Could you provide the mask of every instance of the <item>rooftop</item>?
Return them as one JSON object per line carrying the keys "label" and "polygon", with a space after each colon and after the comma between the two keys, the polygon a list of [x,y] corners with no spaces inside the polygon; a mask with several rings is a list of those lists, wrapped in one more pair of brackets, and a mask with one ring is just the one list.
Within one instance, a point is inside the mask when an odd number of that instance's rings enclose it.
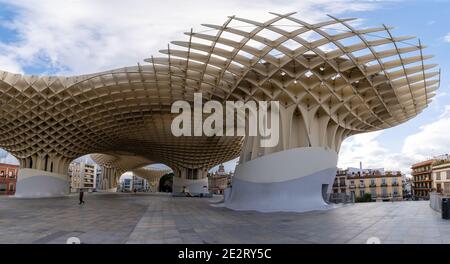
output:
{"label": "rooftop", "polygon": [[436,160],[434,159],[431,159],[417,163],[413,164],[411,167],[412,169],[428,165],[430,165]]}

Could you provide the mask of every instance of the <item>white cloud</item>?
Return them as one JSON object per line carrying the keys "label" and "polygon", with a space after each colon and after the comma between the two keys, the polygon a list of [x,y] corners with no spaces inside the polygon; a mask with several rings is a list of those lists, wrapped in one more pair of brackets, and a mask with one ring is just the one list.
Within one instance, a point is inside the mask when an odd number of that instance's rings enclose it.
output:
{"label": "white cloud", "polygon": [[444,112],[437,121],[428,124],[420,128],[419,132],[411,135],[406,138],[402,151],[402,153],[407,153],[412,157],[417,160],[425,159],[435,155],[449,153],[450,147],[450,138],[447,131],[450,131],[450,105],[447,105]]}
{"label": "white cloud", "polygon": [[417,162],[425,160],[437,155],[445,154],[450,152],[450,137],[447,135],[450,130],[450,105],[446,105],[439,119],[421,127],[419,132],[409,135],[404,139],[402,149],[396,152],[383,147],[378,137],[382,132],[375,132],[353,136],[345,140],[341,148],[338,166],[342,168],[359,166],[359,162],[362,161],[365,168],[376,168],[383,167],[389,170],[400,170],[404,173],[409,173],[411,165]]}
{"label": "white cloud", "polygon": [[0,149],[0,163],[13,164],[19,165],[19,161],[9,153],[2,149]]}
{"label": "white cloud", "polygon": [[444,37],[444,41],[446,42],[450,42],[450,33],[449,33]]}
{"label": "white cloud", "polygon": [[341,146],[338,165],[340,167],[359,167],[359,163],[363,161],[363,166],[368,168],[385,167],[380,163],[380,158],[387,154],[387,150],[378,142],[377,138],[383,131],[377,131],[373,132],[356,135],[346,139]]}
{"label": "white cloud", "polygon": [[204,30],[199,24],[204,23],[221,24],[226,20],[228,15],[236,15],[264,22],[269,16],[268,11],[283,13],[299,11],[298,17],[308,21],[314,21],[328,13],[339,15],[347,11],[360,11],[369,10],[379,7],[379,3],[368,1],[323,0],[287,1],[254,0],[243,2],[237,0],[223,1],[159,1],[135,0],[125,1],[117,0],[81,1],[23,0],[0,0],[0,3],[12,5],[17,13],[10,21],[0,21],[5,26],[18,33],[18,42],[3,44],[0,53],[0,68],[19,73],[27,66],[39,67],[46,66],[48,70],[53,70],[59,73],[75,74],[88,73],[136,64],[151,55],[158,55],[158,50],[166,48],[170,40],[183,40],[188,37],[182,34],[193,26],[195,30]]}
{"label": "white cloud", "polygon": [[361,161],[364,168],[384,168],[387,170],[401,171],[408,174],[410,169],[411,164],[417,161],[407,154],[398,152],[394,152],[384,147],[378,138],[383,132],[379,131],[356,135],[345,140],[342,145],[339,155],[338,167],[342,168],[353,167],[359,167]]}
{"label": "white cloud", "polygon": [[[166,48],[171,40],[187,40],[183,32],[189,31],[192,26],[195,31],[205,30],[200,23],[221,24],[226,20],[228,15],[235,15],[259,21],[264,21],[271,17],[268,12],[286,13],[298,10],[297,18],[312,22],[323,19],[325,14],[340,16],[349,11],[365,11],[380,8],[381,4],[377,1],[320,0],[288,1],[281,0],[219,1],[198,0],[194,1],[186,1],[108,0],[91,1],[87,0],[71,0],[63,1],[41,0],[37,1],[25,0],[0,0],[0,4],[7,4],[14,7],[16,15],[7,21],[0,21],[1,25],[17,33],[17,41],[5,43],[0,40],[0,69],[22,73],[26,67],[42,68],[62,74],[83,74],[131,65],[152,55],[158,56],[158,50]],[[350,141],[359,144],[353,147],[363,151],[361,146],[368,138],[371,142],[376,139],[361,134]],[[375,141],[372,146],[374,153],[384,151]],[[234,170],[235,161],[226,162],[227,170]]]}

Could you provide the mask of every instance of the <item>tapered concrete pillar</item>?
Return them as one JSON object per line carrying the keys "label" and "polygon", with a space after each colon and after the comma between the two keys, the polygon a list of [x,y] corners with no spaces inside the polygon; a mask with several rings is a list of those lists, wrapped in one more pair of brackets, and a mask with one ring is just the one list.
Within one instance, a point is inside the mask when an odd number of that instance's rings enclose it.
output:
{"label": "tapered concrete pillar", "polygon": [[297,148],[271,154],[240,165],[237,167],[232,183],[231,193],[226,201],[226,206],[231,209],[240,210],[255,210],[264,212],[279,211],[294,211],[299,212],[313,210],[326,209],[328,206],[324,199],[329,191],[333,183],[336,171],[337,153],[333,150],[326,149],[318,147],[309,147],[307,148]]}
{"label": "tapered concrete pillar", "polygon": [[236,210],[253,210],[265,212],[286,211],[299,212],[329,208],[326,201],[327,194],[331,190],[336,171],[337,153],[343,138],[347,135],[348,131],[339,126],[326,115],[322,115],[317,108],[308,108],[301,105],[294,105],[289,107],[280,107],[279,143],[271,147],[261,147],[261,136],[247,137],[240,159],[240,163],[237,167],[232,182],[231,190],[227,190],[225,202],[226,207]]}
{"label": "tapered concrete pillar", "polygon": [[204,168],[198,168],[194,169],[188,168],[178,168],[174,170],[175,175],[173,178],[173,184],[172,189],[175,193],[183,191],[183,187],[186,187],[191,194],[203,194],[208,193],[208,179],[207,177],[208,169]]}
{"label": "tapered concrete pillar", "polygon": [[71,160],[58,156],[52,155],[38,156],[40,155],[35,155],[28,158],[20,159],[20,168],[19,170],[15,196],[17,197],[26,198],[55,197],[67,195],[69,192],[70,185],[68,173],[68,167]]}
{"label": "tapered concrete pillar", "polygon": [[117,168],[109,166],[102,166],[101,171],[100,179],[99,190],[103,191],[112,192],[116,192],[117,190],[118,182],[121,175],[118,174],[120,174]]}

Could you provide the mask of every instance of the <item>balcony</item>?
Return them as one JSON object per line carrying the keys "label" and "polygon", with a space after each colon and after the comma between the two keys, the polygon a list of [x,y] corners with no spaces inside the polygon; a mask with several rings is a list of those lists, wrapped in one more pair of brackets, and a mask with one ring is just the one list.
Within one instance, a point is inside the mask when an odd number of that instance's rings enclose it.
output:
{"label": "balcony", "polygon": [[426,179],[421,179],[413,180],[413,182],[431,182],[432,180],[428,178],[424,178]]}
{"label": "balcony", "polygon": [[391,184],[394,188],[394,186],[397,187],[399,186],[399,183],[396,182]]}
{"label": "balcony", "polygon": [[349,188],[353,189],[356,188],[355,184],[351,184],[350,183]]}
{"label": "balcony", "polygon": [[360,183],[359,188],[365,188],[365,184],[361,184]]}
{"label": "balcony", "polygon": [[379,186],[383,187],[387,187],[387,183],[381,183],[381,185]]}
{"label": "balcony", "polygon": [[339,186],[341,187],[345,187],[347,185],[344,183],[340,183]]}
{"label": "balcony", "polygon": [[372,183],[368,186],[372,188],[376,187],[378,186],[374,183]]}
{"label": "balcony", "polygon": [[425,171],[420,171],[412,172],[411,174],[412,176],[424,174],[431,174],[431,170],[423,170]]}

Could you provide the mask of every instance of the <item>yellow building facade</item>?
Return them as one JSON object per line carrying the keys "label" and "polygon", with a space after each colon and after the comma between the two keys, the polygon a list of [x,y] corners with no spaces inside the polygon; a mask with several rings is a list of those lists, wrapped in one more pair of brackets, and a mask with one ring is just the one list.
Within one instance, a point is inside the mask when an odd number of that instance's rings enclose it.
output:
{"label": "yellow building facade", "polygon": [[344,193],[356,199],[364,197],[366,194],[370,194],[373,201],[398,201],[403,200],[403,176],[400,171],[394,172],[382,172],[378,171],[350,173],[346,170],[340,170],[337,174],[333,188],[333,193]]}

